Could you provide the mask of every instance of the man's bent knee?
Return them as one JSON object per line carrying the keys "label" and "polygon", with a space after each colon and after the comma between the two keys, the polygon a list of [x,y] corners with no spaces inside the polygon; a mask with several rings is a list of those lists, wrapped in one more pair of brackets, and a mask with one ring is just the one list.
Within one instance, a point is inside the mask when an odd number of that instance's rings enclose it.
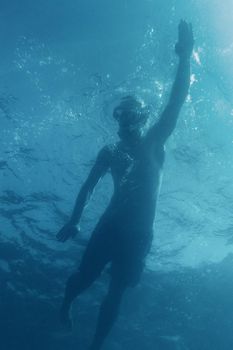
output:
{"label": "man's bent knee", "polygon": [[91,283],[91,281],[89,281],[79,272],[75,272],[77,273],[72,274],[68,280],[67,282],[67,286],[66,288],[69,293],[72,294],[76,295],[80,293],[87,288],[88,288]]}
{"label": "man's bent knee", "polygon": [[88,271],[77,271],[71,275],[67,282],[67,289],[76,293],[80,293],[86,289],[91,286],[91,284],[95,281],[98,276],[99,275],[93,275],[92,273],[88,273]]}

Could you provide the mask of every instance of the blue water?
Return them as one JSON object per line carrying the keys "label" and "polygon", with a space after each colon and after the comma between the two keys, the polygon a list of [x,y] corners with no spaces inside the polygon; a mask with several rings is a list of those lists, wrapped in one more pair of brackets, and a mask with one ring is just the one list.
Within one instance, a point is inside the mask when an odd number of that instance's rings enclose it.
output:
{"label": "blue water", "polygon": [[177,64],[174,48],[179,20],[183,18],[193,23],[195,38],[195,48],[192,60],[192,83],[189,96],[180,116],[176,130],[167,144],[167,156],[161,193],[159,198],[153,247],[147,261],[146,269],[139,286],[126,294],[118,322],[106,342],[104,349],[165,350],[231,350],[233,346],[233,269],[233,164],[232,160],[233,148],[233,33],[232,24],[233,5],[231,0],[143,0],[94,1],[82,0],[57,1],[1,0],[0,5],[0,116],[1,120],[0,141],[0,343],[1,350],[61,350],[86,349],[93,333],[98,307],[106,290],[108,274],[104,273],[100,279],[74,306],[74,335],[65,336],[58,332],[58,308],[67,277],[78,263],[91,230],[106,206],[111,195],[112,183],[108,176],[99,185],[83,217],[81,236],[63,245],[54,240],[56,232],[66,221],[71,211],[76,195],[94,160],[98,150],[105,144],[116,140],[116,126],[111,115],[113,107],[125,93],[135,93],[151,106],[152,120],[157,118],[167,100]]}

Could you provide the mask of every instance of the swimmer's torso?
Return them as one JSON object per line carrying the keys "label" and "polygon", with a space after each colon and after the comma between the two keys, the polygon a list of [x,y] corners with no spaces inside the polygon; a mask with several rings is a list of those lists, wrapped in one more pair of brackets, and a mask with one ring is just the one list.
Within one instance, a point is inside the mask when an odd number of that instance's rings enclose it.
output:
{"label": "swimmer's torso", "polygon": [[109,219],[113,220],[129,229],[152,230],[155,212],[157,198],[161,181],[162,169],[164,158],[164,148],[151,146],[144,138],[141,142],[134,146],[129,148],[120,142],[107,148],[109,165],[113,179],[114,185],[114,192],[109,205],[104,215],[105,219]]}

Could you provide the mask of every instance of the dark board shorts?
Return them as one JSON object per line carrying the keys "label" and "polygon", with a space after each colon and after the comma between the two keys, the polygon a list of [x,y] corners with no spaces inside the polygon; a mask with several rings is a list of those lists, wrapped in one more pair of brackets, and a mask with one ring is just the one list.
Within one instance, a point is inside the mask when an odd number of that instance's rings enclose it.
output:
{"label": "dark board shorts", "polygon": [[101,222],[97,225],[90,239],[82,259],[79,269],[80,272],[89,278],[97,278],[104,268],[107,263],[111,263],[111,267],[110,271],[112,279],[117,283],[127,286],[136,286],[140,280],[141,274],[145,265],[145,259],[150,249],[152,240],[152,230],[143,230],[135,227],[125,227],[123,223],[118,222],[115,220]]}

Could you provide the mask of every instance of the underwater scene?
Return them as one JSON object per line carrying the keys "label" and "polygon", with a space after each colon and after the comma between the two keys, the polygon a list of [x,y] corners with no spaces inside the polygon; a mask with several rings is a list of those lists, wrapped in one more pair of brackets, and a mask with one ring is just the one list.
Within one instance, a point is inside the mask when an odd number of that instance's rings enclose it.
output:
{"label": "underwater scene", "polygon": [[0,350],[233,350],[233,57],[233,0],[66,0],[0,0],[0,7],[0,145]]}

